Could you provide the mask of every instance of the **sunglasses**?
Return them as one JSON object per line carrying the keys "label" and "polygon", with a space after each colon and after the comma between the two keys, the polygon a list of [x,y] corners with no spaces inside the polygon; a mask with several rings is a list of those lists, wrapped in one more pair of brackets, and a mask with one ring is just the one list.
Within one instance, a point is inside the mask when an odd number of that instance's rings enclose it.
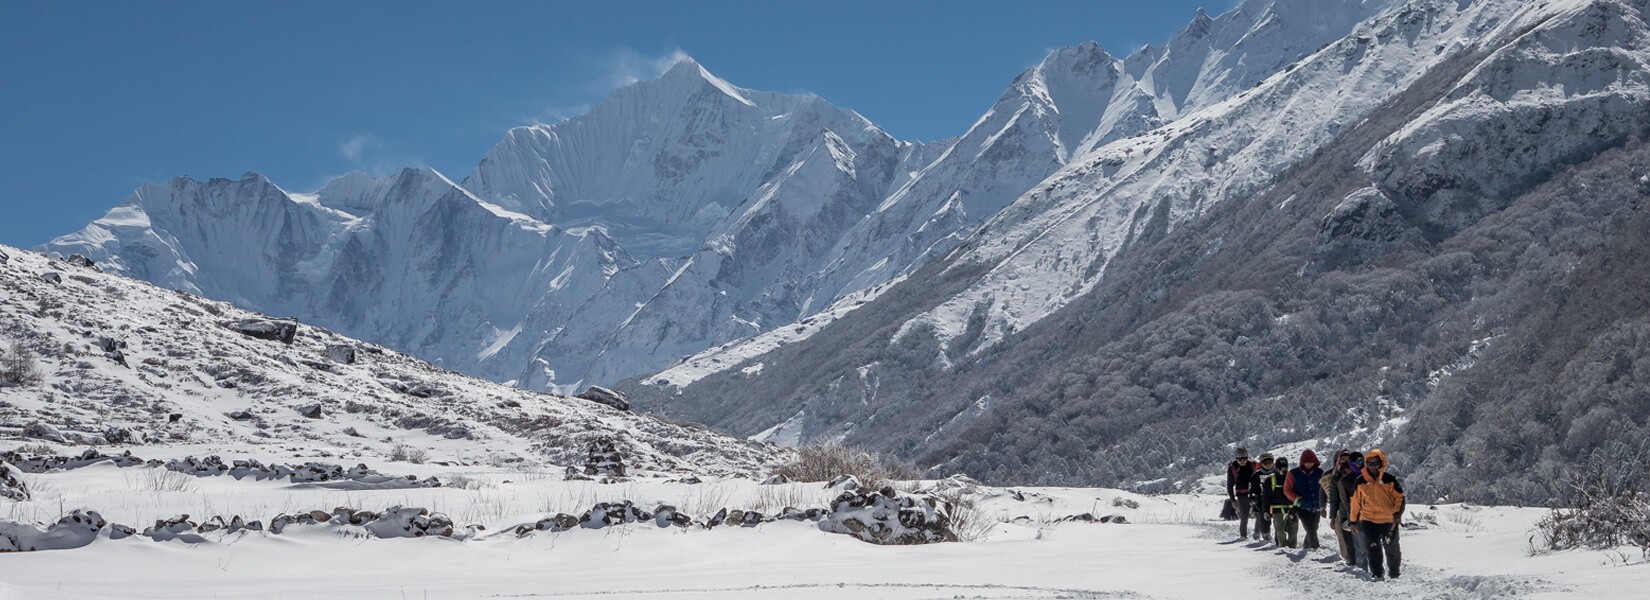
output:
{"label": "sunglasses", "polygon": [[1360,465],[1364,464],[1364,461],[1360,459],[1355,459],[1350,461],[1350,463],[1356,465]]}

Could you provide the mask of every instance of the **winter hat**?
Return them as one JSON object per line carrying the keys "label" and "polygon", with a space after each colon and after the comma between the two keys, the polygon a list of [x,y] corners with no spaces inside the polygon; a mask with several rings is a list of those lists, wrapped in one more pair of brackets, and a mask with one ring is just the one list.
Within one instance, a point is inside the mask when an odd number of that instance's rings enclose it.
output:
{"label": "winter hat", "polygon": [[1303,466],[1309,463],[1316,465],[1321,464],[1316,455],[1312,449],[1306,449],[1301,453],[1299,462],[1297,463]]}
{"label": "winter hat", "polygon": [[1260,462],[1263,462],[1274,459],[1273,455],[1269,452],[1264,452],[1260,454],[1259,459]]}
{"label": "winter hat", "polygon": [[1235,458],[1249,458],[1249,453],[1247,448],[1243,447],[1237,447],[1235,453]]}

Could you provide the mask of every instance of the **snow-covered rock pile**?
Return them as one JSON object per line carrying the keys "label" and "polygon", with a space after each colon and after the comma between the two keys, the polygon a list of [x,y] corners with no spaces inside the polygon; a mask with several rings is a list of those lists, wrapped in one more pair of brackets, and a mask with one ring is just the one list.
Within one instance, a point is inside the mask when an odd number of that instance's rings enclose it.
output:
{"label": "snow-covered rock pile", "polygon": [[0,451],[0,461],[9,463],[24,473],[37,474],[60,470],[72,470],[107,461],[119,467],[144,466],[160,466],[160,461],[149,462],[132,455],[129,450],[117,455],[106,454],[94,449],[88,449],[80,454],[71,456],[49,455],[26,456],[15,450]]}
{"label": "snow-covered rock pile", "polygon": [[1059,522],[1107,523],[1114,524],[1126,524],[1129,522],[1125,516],[1116,514],[1108,515],[1097,517],[1090,513],[1082,513],[1075,515],[1071,515],[1058,519]]}
{"label": "snow-covered rock pile", "polygon": [[[597,503],[579,514],[557,513],[533,522],[503,529],[519,538],[542,532],[560,533],[580,529],[602,529],[632,524],[650,524],[656,527],[706,530],[721,527],[749,528],[778,521],[814,522],[821,531],[845,534],[876,544],[920,544],[958,540],[949,525],[950,503],[930,494],[902,494],[886,488],[874,493],[845,492],[832,504],[837,509],[785,507],[776,513],[724,507],[708,518],[695,518],[672,505],[660,504],[651,512],[629,500]],[[477,524],[461,525],[443,513],[416,506],[395,505],[380,512],[347,507],[281,513],[267,522],[239,515],[216,515],[197,521],[186,513],[160,520],[140,531],[130,526],[105,521],[97,512],[78,509],[46,528],[0,519],[0,552],[78,548],[92,542],[104,529],[114,541],[134,536],[162,542],[211,543],[232,534],[263,533],[282,536],[293,526],[327,526],[347,535],[376,538],[448,538],[462,541],[475,539],[486,528]],[[210,465],[196,474],[228,474]],[[202,466],[210,461],[195,461]]]}
{"label": "snow-covered rock pile", "polygon": [[[0,439],[30,439],[87,446],[228,443],[252,446],[295,443],[335,448],[344,453],[390,457],[397,444],[423,449],[432,461],[466,456],[473,461],[585,467],[590,442],[603,438],[622,456],[626,474],[719,475],[766,473],[787,459],[789,451],[574,399],[522,390],[457,374],[402,354],[301,323],[279,320],[109,273],[71,267],[34,252],[6,249],[11,259],[0,265],[0,346],[39,372],[38,381],[6,387],[0,402]],[[274,341],[252,337],[223,326],[226,322],[248,332],[272,331]],[[64,271],[59,284],[46,283],[40,273]],[[332,481],[331,469],[313,475],[319,480]],[[36,470],[13,460],[25,473]],[[314,470],[290,466],[295,473]]]}
{"label": "snow-covered rock pile", "polygon": [[145,529],[140,535],[159,541],[182,541],[188,543],[199,543],[207,541],[201,534],[219,531],[226,535],[244,531],[263,531],[263,526],[260,520],[247,521],[238,515],[226,520],[221,516],[213,516],[205,522],[198,524],[191,520],[187,513],[167,519],[157,520],[154,526]]}
{"label": "snow-covered rock pile", "polygon": [[235,460],[226,464],[219,456],[213,455],[203,458],[187,457],[166,462],[163,466],[169,470],[197,476],[229,475],[237,479],[251,478],[255,480],[285,479],[292,483],[304,483],[349,481],[376,487],[396,488],[407,487],[441,487],[441,482],[435,477],[420,479],[411,475],[397,477],[383,474],[362,464],[348,468],[339,465],[312,461],[297,465],[285,464],[265,465],[255,459]]}
{"label": "snow-covered rock pile", "polygon": [[957,537],[951,528],[950,514],[953,508],[950,502],[931,494],[913,494],[898,492],[889,486],[875,492],[845,491],[832,502],[830,515],[818,525],[824,531],[852,535],[864,541],[885,545],[907,545],[957,541]]}
{"label": "snow-covered rock pile", "polygon": [[128,450],[119,455],[104,454],[94,449],[89,449],[77,456],[24,456],[16,451],[0,451],[0,464],[12,463],[19,471],[36,474],[76,469],[106,462],[118,467],[157,467],[184,474],[200,477],[227,475],[239,480],[249,478],[259,481],[284,479],[292,483],[338,482],[347,481],[378,489],[441,487],[441,482],[435,477],[420,479],[415,476],[394,476],[383,474],[361,463],[353,467],[312,461],[301,464],[278,464],[266,465],[255,459],[235,460],[226,463],[220,456],[187,457],[165,461],[140,459]]}
{"label": "snow-covered rock pile", "polygon": [[626,477],[626,470],[623,454],[619,451],[611,438],[600,438],[590,442],[584,470],[585,475],[612,477]]}
{"label": "snow-covered rock pile", "polygon": [[[394,506],[368,520],[363,527],[379,538],[417,538],[433,536],[444,537],[454,537],[455,529],[453,521],[443,513],[433,512],[423,508]],[[358,512],[350,522],[362,520],[362,516]]]}

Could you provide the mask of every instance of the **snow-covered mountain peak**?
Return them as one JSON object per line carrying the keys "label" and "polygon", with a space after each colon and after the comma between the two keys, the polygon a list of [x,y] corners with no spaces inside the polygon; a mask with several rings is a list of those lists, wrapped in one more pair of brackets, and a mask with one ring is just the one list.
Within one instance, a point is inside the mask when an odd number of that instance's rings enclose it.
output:
{"label": "snow-covered mountain peak", "polygon": [[748,106],[755,106],[754,102],[744,96],[746,92],[709,72],[699,63],[690,57],[683,57],[655,81],[657,85],[669,87],[707,85],[732,99]]}

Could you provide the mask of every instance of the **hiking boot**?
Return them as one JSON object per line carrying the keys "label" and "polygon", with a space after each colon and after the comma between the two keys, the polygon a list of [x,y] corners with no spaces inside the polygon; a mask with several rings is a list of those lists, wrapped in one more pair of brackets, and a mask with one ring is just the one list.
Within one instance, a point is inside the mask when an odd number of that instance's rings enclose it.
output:
{"label": "hiking boot", "polygon": [[1371,582],[1381,582],[1385,580],[1385,577],[1378,575],[1376,575],[1371,578]]}

